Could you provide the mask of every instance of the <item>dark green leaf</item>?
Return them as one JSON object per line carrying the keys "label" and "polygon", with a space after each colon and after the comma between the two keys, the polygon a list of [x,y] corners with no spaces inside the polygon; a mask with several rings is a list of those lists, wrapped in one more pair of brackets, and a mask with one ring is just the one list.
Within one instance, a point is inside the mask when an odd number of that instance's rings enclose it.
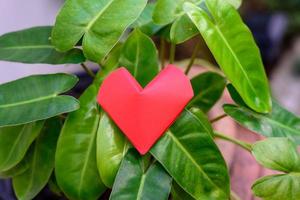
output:
{"label": "dark green leaf", "polygon": [[143,34],[140,30],[136,29],[130,35],[125,43],[123,47],[122,54],[120,60],[120,65],[126,67],[129,71],[136,79],[141,85],[143,87],[153,79],[158,72],[158,58],[157,51],[155,45],[151,39],[147,35]]}
{"label": "dark green leaf", "polygon": [[286,172],[300,172],[300,157],[297,151],[296,146],[290,139],[286,138],[271,138],[261,141],[258,142],[253,145],[253,148],[252,153],[258,162],[265,167],[275,170]]}
{"label": "dark green leaf", "polygon": [[177,120],[171,127],[154,146],[150,151],[155,158],[161,163],[177,183],[187,192],[196,199],[207,200],[223,200],[229,198],[230,191],[228,170],[227,169],[226,164],[211,135],[206,126],[195,115],[190,112],[185,110]]}
{"label": "dark green leaf", "polygon": [[43,27],[36,27],[15,32],[8,33],[4,35],[0,36],[0,60],[19,62],[26,63],[38,63],[55,64],[76,63],[80,63],[85,61],[85,57],[80,49],[71,49],[65,53],[57,52],[52,44],[51,45],[50,39],[52,27],[50,26]]}
{"label": "dark green leaf", "polygon": [[29,124],[21,125],[13,127],[6,127],[0,128],[0,170],[1,172],[9,170],[13,167],[17,165],[24,157],[27,151],[31,144],[36,138],[39,134],[44,124],[43,120],[38,122],[31,123]]}
{"label": "dark green leaf", "polygon": [[29,163],[27,157],[28,157],[26,154],[25,156],[21,162],[20,162],[15,166],[5,171],[0,171],[0,179],[5,179],[12,178],[21,174],[25,172],[29,167]]}
{"label": "dark green leaf", "polygon": [[171,192],[172,196],[172,200],[196,200],[192,197],[186,192],[175,182],[173,182]]}
{"label": "dark green leaf", "polygon": [[110,51],[118,41],[125,29],[130,25],[138,18],[146,5],[147,0],[93,0],[87,1],[67,0],[57,17],[55,25],[52,34],[52,41],[56,48],[62,51],[66,51],[72,49],[79,40],[83,37],[83,51],[87,58],[96,62],[100,62]]}
{"label": "dark green leaf", "polygon": [[246,107],[248,107],[243,100],[236,90],[233,86],[232,84],[228,84],[227,87],[227,89],[230,95],[234,102],[241,106]]}
{"label": "dark green leaf", "polygon": [[300,199],[300,173],[290,173],[288,174],[284,174],[269,176],[264,177],[256,181],[252,187],[252,190],[256,196],[260,197],[264,200],[295,200]]}
{"label": "dark green leaf", "polygon": [[204,129],[206,129],[206,133],[207,132],[213,137],[214,137],[213,130],[213,129],[209,120],[207,116],[207,115],[204,114],[203,111],[198,108],[192,107],[194,108],[190,108],[190,112],[196,116]]}
{"label": "dark green leaf", "polygon": [[78,100],[70,96],[58,95],[69,90],[76,84],[78,80],[76,76],[65,74],[50,74],[48,75],[35,75],[27,77],[21,79],[0,85],[0,126],[17,125],[45,119],[64,113],[71,112],[79,108]]}
{"label": "dark green leaf", "polygon": [[110,198],[110,200],[167,200],[170,192],[172,179],[171,178],[159,163],[155,163],[150,166],[148,170],[146,170],[147,167],[143,164],[143,159],[134,149],[130,149],[126,155],[123,160],[118,173],[116,179]]}
{"label": "dark green leaf", "polygon": [[54,167],[55,154],[57,139],[60,131],[61,125],[59,119],[49,119],[45,124],[41,133],[37,139],[31,147],[28,153],[29,155],[28,160],[29,168],[23,173],[17,176],[13,177],[13,185],[16,196],[21,200],[29,200],[34,198],[44,187],[47,183],[50,177]]}
{"label": "dark green leaf", "polygon": [[239,14],[232,5],[223,0],[206,0],[205,2],[206,8],[200,8],[190,3],[185,3],[184,8],[186,12],[197,27],[224,73],[232,83],[246,103],[248,105],[257,112],[266,113],[271,110],[271,100],[269,87],[259,50],[255,42],[251,33],[245,24],[243,23]]}
{"label": "dark green leaf", "polygon": [[226,85],[226,79],[222,76],[216,73],[211,72],[207,72],[199,75],[193,78],[191,81],[195,96],[194,97],[190,102],[188,106],[189,107],[196,107],[200,108],[203,112],[208,112],[219,99],[223,93],[224,89]]}
{"label": "dark green leaf", "polygon": [[251,110],[249,108],[232,105],[224,105],[224,112],[230,116],[239,123],[249,129],[253,131],[261,134],[267,137],[287,137],[292,138],[296,140],[297,144],[300,144],[300,118],[293,114],[288,111],[275,102],[273,102],[273,108],[271,114],[261,114]]}
{"label": "dark green leaf", "polygon": [[108,116],[102,110],[97,136],[97,164],[101,179],[106,186],[111,188],[114,182],[115,177],[118,171],[120,164],[128,149],[129,145],[128,141],[120,130]]}

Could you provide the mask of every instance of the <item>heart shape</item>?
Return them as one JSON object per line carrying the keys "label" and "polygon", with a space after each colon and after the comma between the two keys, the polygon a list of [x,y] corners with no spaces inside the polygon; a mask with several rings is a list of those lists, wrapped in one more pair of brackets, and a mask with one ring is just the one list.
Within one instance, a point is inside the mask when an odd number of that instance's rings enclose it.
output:
{"label": "heart shape", "polygon": [[136,149],[143,155],[149,151],[152,146],[163,134],[175,120],[193,96],[193,90],[189,79],[181,70],[172,65],[169,65],[164,69],[143,89],[140,85],[125,68],[120,68],[110,74],[103,82],[99,91],[98,98],[98,102],[127,137]]}

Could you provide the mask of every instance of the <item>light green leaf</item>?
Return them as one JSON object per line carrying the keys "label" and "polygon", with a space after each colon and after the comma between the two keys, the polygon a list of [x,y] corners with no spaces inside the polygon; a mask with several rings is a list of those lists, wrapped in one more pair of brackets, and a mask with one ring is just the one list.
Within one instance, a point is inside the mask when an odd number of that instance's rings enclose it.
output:
{"label": "light green leaf", "polygon": [[290,139],[286,138],[270,138],[265,140],[258,142],[253,145],[253,148],[252,153],[258,162],[265,167],[275,170],[286,172],[300,172],[300,157],[297,151],[296,146]]}
{"label": "light green leaf", "polygon": [[54,166],[55,154],[57,139],[60,131],[61,125],[60,121],[57,119],[51,119],[46,122],[41,134],[39,135],[37,139],[31,147],[28,153],[29,155],[28,160],[29,168],[23,173],[17,176],[13,177],[13,186],[15,193],[19,200],[30,200],[34,198],[46,185],[52,173]]}
{"label": "light green leaf", "polygon": [[232,5],[223,0],[206,0],[205,3],[206,8],[200,7],[190,3],[185,3],[184,6],[185,11],[197,27],[218,63],[225,74],[239,93],[247,105],[258,112],[267,113],[271,111],[271,100],[269,87],[267,78],[264,70],[262,61],[259,50],[255,42],[251,33],[247,27],[243,22],[239,14]]}
{"label": "light green leaf", "polygon": [[130,35],[124,45],[122,50],[122,54],[120,60],[120,65],[126,67],[128,70],[136,79],[141,85],[143,88],[148,83],[155,77],[158,72],[159,68],[157,51],[155,45],[151,39],[147,35],[143,34],[140,30],[136,29]]}
{"label": "light green leaf", "polygon": [[4,35],[0,36],[0,60],[17,62],[28,63],[36,63],[57,64],[76,63],[80,63],[85,61],[85,57],[80,49],[71,49],[65,53],[57,52],[54,47],[50,42],[50,38],[52,27],[50,26],[45,26],[43,27],[36,27],[9,33]]}
{"label": "light green leaf", "polygon": [[6,126],[23,124],[35,121],[46,119],[64,113],[71,112],[79,108],[78,100],[70,96],[58,95],[69,90],[77,83],[78,79],[76,76],[65,74],[50,74],[48,75],[35,75],[16,80],[11,82],[0,85],[0,126]]}
{"label": "light green leaf", "polygon": [[226,85],[226,79],[222,76],[216,73],[211,72],[207,72],[194,77],[191,81],[194,92],[195,95],[188,105],[188,107],[196,107],[200,108],[203,112],[208,112],[219,99],[223,93],[224,90]]}
{"label": "light green leaf", "polygon": [[116,179],[110,198],[110,200],[167,200],[170,192],[172,179],[158,162],[154,163],[146,171],[147,167],[143,162],[143,158],[139,155],[137,151],[130,149],[121,164],[120,169],[117,175]]}
{"label": "light green leaf", "polygon": [[288,174],[284,174],[269,176],[264,177],[256,181],[252,187],[252,190],[256,196],[260,197],[264,200],[293,200],[300,199],[300,173],[290,173]]}
{"label": "light green leaf", "polygon": [[173,178],[183,189],[196,199],[207,200],[221,200],[228,199],[230,194],[229,177],[227,168],[225,162],[212,137],[212,133],[208,132],[206,125],[201,122],[195,115],[190,112],[185,110],[177,120],[171,127],[154,146],[150,151],[155,158],[160,162]]}
{"label": "light green leaf", "polygon": [[267,137],[288,137],[295,140],[300,145],[300,118],[285,109],[275,102],[273,100],[273,108],[271,114],[261,114],[251,110],[249,108],[232,105],[225,105],[223,106],[225,113],[232,117],[235,120],[243,126],[253,131],[261,134]]}
{"label": "light green leaf", "polygon": [[28,124],[11,127],[6,127],[0,128],[0,170],[1,172],[9,170],[17,165],[24,157],[27,151],[31,144],[36,138],[39,134],[42,128],[44,123],[43,121],[38,121],[40,122],[36,122]]}
{"label": "light green leaf", "polygon": [[58,50],[65,51],[72,49],[83,36],[83,50],[86,57],[91,60],[97,62],[101,62],[119,40],[122,34],[140,15],[146,5],[147,0],[93,0],[87,1],[67,0],[57,17],[55,25],[52,34],[52,41],[54,45]]}
{"label": "light green leaf", "polygon": [[120,130],[108,116],[102,110],[101,114],[99,126],[97,136],[97,164],[101,179],[106,186],[111,188],[113,184],[120,165],[123,158],[128,150],[129,144],[127,140],[123,134]]}

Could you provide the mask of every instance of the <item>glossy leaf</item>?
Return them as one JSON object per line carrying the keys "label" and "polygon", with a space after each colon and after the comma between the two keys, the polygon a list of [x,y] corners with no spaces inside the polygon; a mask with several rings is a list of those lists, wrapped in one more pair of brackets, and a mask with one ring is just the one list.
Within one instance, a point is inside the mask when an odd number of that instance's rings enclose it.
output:
{"label": "glossy leaf", "polygon": [[158,72],[158,58],[157,51],[155,45],[151,39],[147,35],[143,34],[140,30],[136,29],[130,35],[125,43],[123,47],[122,54],[120,60],[120,65],[126,67],[128,70],[136,79],[141,85],[143,88],[148,83],[155,77]]}
{"label": "glossy leaf", "polygon": [[29,168],[23,173],[17,176],[13,177],[13,186],[16,196],[21,200],[29,200],[34,198],[46,185],[52,173],[54,167],[55,153],[57,141],[58,136],[60,131],[61,125],[60,121],[57,119],[51,119],[46,122],[41,134],[39,135],[37,139],[31,147],[28,153],[29,155],[28,160]]}
{"label": "glossy leaf", "polygon": [[133,149],[129,150],[121,164],[120,169],[117,175],[116,180],[109,200],[153,200],[151,199],[160,200],[167,200],[170,192],[172,179],[171,178],[159,163],[155,163],[150,166],[147,171],[147,166],[145,166],[143,162],[143,158]]}
{"label": "glossy leaf", "polygon": [[293,200],[300,199],[300,189],[299,191],[300,185],[300,173],[291,173],[287,174],[284,174],[269,176],[264,177],[256,181],[252,187],[252,190],[256,196],[260,197],[264,200]]}
{"label": "glossy leaf", "polygon": [[243,23],[239,14],[230,4],[223,0],[206,0],[205,2],[206,8],[200,7],[200,8],[190,3],[185,3],[184,8],[186,12],[197,27],[218,63],[225,74],[239,93],[247,105],[258,112],[267,113],[271,110],[271,100],[268,82],[267,79],[258,47],[256,45],[252,35],[247,26]]}
{"label": "glossy leaf", "polygon": [[189,111],[196,117],[197,117],[202,126],[206,131],[207,132],[213,137],[214,137],[213,130],[212,126],[206,114],[204,114],[202,110],[198,108],[192,107],[194,108],[190,108]]}
{"label": "glossy leaf", "polygon": [[15,166],[9,169],[4,171],[0,171],[0,179],[7,179],[12,178],[19,175],[23,173],[29,168],[28,155],[24,155],[26,156]]}
{"label": "glossy leaf", "polygon": [[15,32],[8,33],[4,35],[0,36],[0,60],[17,62],[28,63],[36,63],[57,64],[76,63],[80,63],[85,61],[85,57],[80,49],[71,49],[65,53],[57,52],[52,44],[51,45],[50,39],[52,27],[50,26],[43,27],[36,27]]}
{"label": "glossy leaf", "polygon": [[239,123],[249,129],[253,131],[261,134],[267,137],[288,137],[296,140],[297,144],[300,144],[300,118],[293,114],[288,111],[275,102],[273,102],[273,108],[271,114],[260,114],[253,111],[245,107],[241,107],[233,105],[224,105],[224,112],[230,116]]}
{"label": "glossy leaf", "polygon": [[122,34],[126,29],[130,25],[138,18],[146,5],[147,0],[94,0],[86,1],[68,0],[64,5],[57,17],[55,25],[52,34],[52,41],[56,48],[62,51],[66,51],[72,49],[79,40],[83,37],[83,50],[86,57],[92,61],[99,62],[106,56],[119,40]]}
{"label": "glossy leaf", "polygon": [[97,199],[106,189],[100,178],[97,168],[96,157],[96,135],[100,117],[98,109],[98,105],[96,101],[96,97],[99,89],[97,85],[93,84],[86,90],[80,98],[80,109],[70,114],[66,120],[59,138],[56,154],[55,171],[58,184],[67,197],[71,199],[82,200]]}
{"label": "glossy leaf", "polygon": [[226,85],[226,79],[222,76],[216,73],[211,72],[208,72],[201,74],[193,78],[191,81],[195,96],[193,98],[190,102],[188,106],[189,107],[197,107],[201,109],[202,111],[207,112],[212,108],[215,103],[219,100],[222,95]]}
{"label": "glossy leaf", "polygon": [[175,182],[173,182],[171,192],[172,196],[172,200],[196,200],[186,192]]}
{"label": "glossy leaf", "polygon": [[41,121],[28,124],[11,127],[6,127],[0,128],[0,170],[1,172],[9,170],[17,165],[24,157],[27,151],[31,144],[36,138],[39,134],[43,126],[44,122]]}
{"label": "glossy leaf", "polygon": [[78,100],[70,96],[58,95],[65,92],[72,88],[78,81],[76,76],[64,74],[52,74],[50,75],[35,75],[16,80],[11,82],[0,85],[0,126],[17,125],[45,119],[64,113],[71,112],[79,108]]}
{"label": "glossy leaf", "polygon": [[298,152],[297,153],[297,148],[296,146],[290,139],[286,138],[270,138],[265,140],[258,142],[253,145],[253,148],[252,153],[258,162],[265,167],[275,170],[286,172],[300,172],[300,156]]}
{"label": "glossy leaf", "polygon": [[216,200],[223,200],[229,198],[230,191],[228,171],[224,160],[213,139],[206,126],[202,124],[198,117],[190,112],[185,110],[166,133],[161,138],[150,151],[155,158],[160,162],[173,178],[183,189],[196,199],[207,200],[215,199]]}
{"label": "glossy leaf", "polygon": [[233,86],[232,84],[228,84],[227,87],[227,89],[233,101],[237,104],[241,106],[249,108],[245,103],[241,97]]}
{"label": "glossy leaf", "polygon": [[129,144],[127,140],[123,134],[120,130],[108,116],[102,110],[101,114],[99,126],[97,136],[97,164],[100,176],[103,182],[106,186],[111,188],[114,182],[115,177],[117,173],[122,160],[128,150]]}

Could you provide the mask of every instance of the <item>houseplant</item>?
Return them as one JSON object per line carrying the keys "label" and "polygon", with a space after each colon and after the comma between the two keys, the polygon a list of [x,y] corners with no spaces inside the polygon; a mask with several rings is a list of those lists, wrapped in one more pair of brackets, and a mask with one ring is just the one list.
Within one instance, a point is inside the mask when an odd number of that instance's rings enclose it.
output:
{"label": "houseplant", "polygon": [[[4,84],[0,86],[0,176],[4,178],[12,178],[14,190],[18,199],[33,199],[47,183],[54,189],[69,199],[97,199],[106,191],[111,188],[110,199],[167,199],[171,195],[173,199],[232,199],[237,198],[231,193],[228,169],[220,151],[214,142],[215,138],[225,139],[238,145],[251,152],[258,162],[267,168],[280,171],[280,174],[261,178],[254,183],[252,189],[254,194],[265,199],[300,199],[299,187],[300,157],[295,147],[299,144],[300,119],[280,106],[271,97],[259,51],[250,32],[241,19],[236,9],[241,3],[237,0],[175,0],[159,0],[155,2],[144,0],[67,0],[61,10],[53,27],[37,27],[6,34],[0,37],[0,59],[14,62],[60,64],[71,63],[80,64],[94,80],[78,100],[70,96],[63,94],[74,86],[78,80],[74,75],[64,74],[35,75]],[[194,77],[191,81],[195,95],[186,108],[145,157],[139,155],[114,123],[97,103],[96,98],[100,85],[109,73],[121,66],[126,67],[143,87],[165,66],[166,43],[171,43],[169,62],[174,63],[176,45],[184,42],[197,35],[201,35],[220,67]],[[249,144],[213,130],[210,124],[228,115],[247,128],[269,138],[254,144]],[[225,88],[229,91],[236,105],[224,105],[224,115],[212,120],[207,120],[207,113],[220,97]],[[193,54],[184,72],[188,74],[195,61],[199,45],[196,44]],[[100,64],[99,72],[95,75],[86,65],[86,60]],[[159,56],[153,42],[151,36],[160,38]]]}

